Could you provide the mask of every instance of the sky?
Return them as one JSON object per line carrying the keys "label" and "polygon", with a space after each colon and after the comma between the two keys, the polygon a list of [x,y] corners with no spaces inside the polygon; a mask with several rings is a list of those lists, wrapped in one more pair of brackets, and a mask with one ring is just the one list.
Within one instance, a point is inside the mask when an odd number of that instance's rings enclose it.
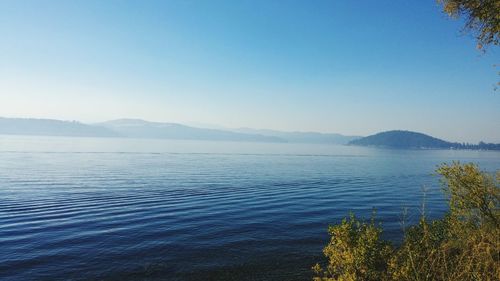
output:
{"label": "sky", "polygon": [[499,50],[492,47],[484,54],[477,50],[473,36],[462,32],[463,21],[450,19],[433,0],[411,1],[402,0],[358,1],[229,0],[171,1],[91,1],[0,0],[0,116],[63,119],[91,123],[120,118],[138,118],[153,121],[215,125],[230,128],[245,127],[294,131],[336,132],[348,135],[367,135],[386,130],[399,129],[418,131],[451,141],[500,142],[500,90],[494,91],[494,85],[500,78],[494,65],[500,63]]}

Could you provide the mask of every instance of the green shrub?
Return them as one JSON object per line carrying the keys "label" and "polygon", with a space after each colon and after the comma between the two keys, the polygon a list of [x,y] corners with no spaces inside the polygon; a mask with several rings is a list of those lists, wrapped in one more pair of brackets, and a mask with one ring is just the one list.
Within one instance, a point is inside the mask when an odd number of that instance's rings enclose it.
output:
{"label": "green shrub", "polygon": [[389,243],[380,239],[382,229],[375,225],[373,218],[370,223],[359,221],[353,215],[348,219],[344,219],[341,224],[328,228],[332,239],[323,251],[328,260],[325,270],[318,264],[313,267],[315,274],[314,281],[353,280],[500,280],[500,170],[497,174],[496,180],[490,175],[481,171],[473,164],[462,165],[458,162],[451,165],[441,165],[437,171],[442,176],[443,190],[448,197],[449,211],[441,220],[428,221],[424,214],[417,225],[405,230],[403,243],[397,249],[392,248]]}
{"label": "green shrub", "polygon": [[323,251],[329,262],[325,269],[318,264],[313,268],[317,275],[313,280],[318,281],[343,280],[380,280],[382,276],[386,272],[387,261],[392,251],[392,248],[389,243],[381,240],[380,235],[382,231],[381,227],[376,226],[373,218],[369,223],[358,220],[352,213],[349,219],[344,219],[341,224],[329,227],[330,241]]}

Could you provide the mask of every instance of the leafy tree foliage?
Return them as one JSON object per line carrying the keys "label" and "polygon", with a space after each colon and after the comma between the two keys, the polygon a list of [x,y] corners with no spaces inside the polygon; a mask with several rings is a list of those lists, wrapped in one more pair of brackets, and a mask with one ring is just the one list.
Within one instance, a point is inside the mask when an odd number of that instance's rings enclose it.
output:
{"label": "leafy tree foliage", "polygon": [[500,0],[436,0],[443,6],[443,10],[448,14],[453,17],[465,16],[466,20],[465,28],[470,31],[474,32],[478,42],[478,48],[481,49],[485,46],[492,44],[495,45],[499,45],[500,23]]}
{"label": "leafy tree foliage", "polygon": [[387,242],[380,239],[382,229],[373,222],[367,223],[356,219],[353,215],[348,219],[343,220],[341,224],[329,227],[329,233],[333,237],[323,251],[328,260],[325,268],[317,264],[313,269],[315,273],[314,281],[355,280],[473,280],[500,281],[500,171],[497,172],[496,180],[492,175],[480,171],[475,164],[461,164],[457,162],[450,165],[443,165],[436,171],[442,175],[443,189],[448,197],[449,211],[443,219],[430,221],[423,214],[418,224],[405,231],[404,240],[400,247],[394,248]]}

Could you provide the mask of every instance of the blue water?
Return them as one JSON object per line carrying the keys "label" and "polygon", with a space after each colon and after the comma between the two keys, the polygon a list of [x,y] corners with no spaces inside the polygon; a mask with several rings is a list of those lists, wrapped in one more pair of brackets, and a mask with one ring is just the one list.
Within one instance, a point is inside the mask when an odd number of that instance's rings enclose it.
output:
{"label": "blue water", "polygon": [[310,280],[311,266],[321,259],[321,251],[328,239],[327,226],[338,222],[351,211],[368,218],[374,207],[386,231],[383,236],[396,242],[401,238],[401,209],[408,206],[410,223],[418,218],[425,186],[427,216],[440,217],[447,208],[439,189],[439,178],[432,174],[437,164],[454,160],[479,163],[484,170],[494,171],[500,168],[500,152],[433,150],[395,150],[326,145],[243,143],[118,139],[0,136],[0,280]]}

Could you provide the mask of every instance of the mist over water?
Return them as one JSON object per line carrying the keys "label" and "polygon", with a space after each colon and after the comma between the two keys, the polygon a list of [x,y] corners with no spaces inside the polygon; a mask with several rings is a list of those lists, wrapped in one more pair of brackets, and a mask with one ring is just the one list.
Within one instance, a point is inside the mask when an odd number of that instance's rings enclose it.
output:
{"label": "mist over water", "polygon": [[302,280],[311,278],[310,266],[321,259],[321,251],[328,239],[327,226],[338,222],[351,211],[368,218],[374,208],[386,231],[383,236],[397,242],[401,237],[400,217],[402,207],[410,207],[410,223],[418,218],[423,186],[427,187],[427,212],[430,217],[439,217],[447,210],[439,188],[439,178],[433,174],[436,165],[455,160],[478,163],[483,170],[494,171],[500,166],[500,152],[488,151],[424,150],[395,150],[360,147],[307,144],[185,141],[103,138],[83,138],[0,136],[0,255],[0,279],[13,280]]}

